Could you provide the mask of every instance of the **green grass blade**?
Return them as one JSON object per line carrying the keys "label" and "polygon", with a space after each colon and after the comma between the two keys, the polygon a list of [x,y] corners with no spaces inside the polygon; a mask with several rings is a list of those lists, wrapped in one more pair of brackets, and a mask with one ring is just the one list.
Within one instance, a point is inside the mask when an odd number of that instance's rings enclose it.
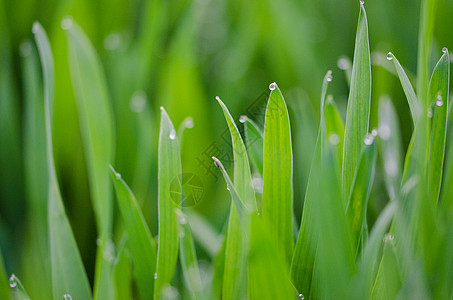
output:
{"label": "green grass blade", "polygon": [[[24,255],[22,263],[22,279],[32,298],[43,299],[52,299],[51,290],[49,246],[47,218],[47,199],[48,180],[46,156],[46,142],[45,119],[41,72],[38,54],[35,45],[28,40],[21,45],[21,51],[23,66],[23,84],[25,88],[24,98],[25,102],[24,123],[24,155],[25,177],[25,187],[27,198],[28,225],[24,253],[34,253],[34,255]],[[36,276],[37,272],[41,276]]]}
{"label": "green grass blade", "polygon": [[11,294],[11,299],[14,300],[30,300],[30,298],[27,293],[19,278],[12,274],[10,278],[9,277],[9,282]]}
{"label": "green grass blade", "polygon": [[337,107],[333,101],[327,100],[324,108],[326,127],[326,139],[330,146],[334,148],[335,156],[335,163],[338,175],[339,181],[341,181],[343,160],[344,131],[344,124]]}
{"label": "green grass blade", "polygon": [[192,230],[193,235],[195,239],[202,248],[213,258],[217,256],[220,250],[221,246],[219,243],[220,239],[216,228],[204,217],[200,214],[195,211],[187,211],[186,213],[188,216],[189,223]]}
{"label": "green grass blade", "polygon": [[384,178],[390,199],[394,199],[399,194],[402,172],[402,145],[397,114],[391,100],[388,97],[382,96],[379,101],[379,141],[378,145],[380,150],[383,169],[385,174]]}
{"label": "green grass blade", "polygon": [[46,33],[39,23],[34,23],[33,30],[38,48],[43,69],[45,104],[47,158],[49,176],[48,209],[49,244],[51,264],[53,300],[60,300],[64,294],[69,294],[75,299],[91,299],[91,292],[90,287],[79,251],[68,220],[64,208],[57,180],[52,147],[52,120],[54,89],[54,70],[52,53]]}
{"label": "green grass blade", "polygon": [[[324,77],[322,87],[320,103],[321,111],[321,119],[311,168],[308,180],[300,228],[292,258],[290,270],[290,274],[294,285],[298,292],[303,294],[307,298],[311,296],[312,279],[316,254],[317,242],[313,226],[316,221],[317,216],[315,215],[313,203],[314,197],[313,182],[321,179],[315,177],[315,170],[321,168],[322,153],[325,152],[327,129],[332,133],[337,130],[342,131],[342,128],[336,128],[339,115],[335,115],[335,108],[326,106],[326,99],[328,84],[332,80],[331,71],[328,71]],[[324,142],[322,142],[322,137],[324,137]]]}
{"label": "green grass blade", "polygon": [[114,284],[115,290],[115,300],[128,300],[132,299],[132,276],[129,249],[126,247],[127,241],[127,237],[125,237],[118,248],[118,252],[117,256],[116,261],[113,268]]}
{"label": "green grass blade", "polygon": [[134,271],[140,297],[144,299],[152,299],[153,295],[153,280],[156,268],[156,249],[149,229],[144,218],[140,208],[132,192],[118,173],[111,166],[111,172],[119,204],[119,208],[128,237],[127,243],[131,253]]}
{"label": "green grass blade", "polygon": [[[245,289],[242,283],[246,280],[243,275],[245,268],[246,246],[243,242],[245,233],[241,229],[240,221],[246,224],[245,216],[238,215],[238,210],[242,209],[236,207],[234,200],[231,205],[227,236],[227,243],[225,257],[225,264],[222,294],[224,299],[237,298],[241,298],[245,296]],[[237,193],[237,197],[251,210],[257,210],[254,190],[252,185],[249,162],[247,152],[241,136],[232,116],[223,102],[217,96],[217,100],[222,109],[230,131],[233,146],[234,168],[234,190],[229,189],[231,193]]]}
{"label": "green grass blade", "polygon": [[251,217],[251,229],[250,252],[248,259],[249,282],[249,299],[258,299],[262,300],[267,299],[271,300],[276,299],[291,299],[295,298],[295,291],[289,279],[289,275],[286,266],[286,258],[282,249],[275,244],[275,238],[272,234],[272,229],[266,219],[254,213]]}
{"label": "green grass blade", "polygon": [[428,190],[429,196],[433,203],[437,203],[438,201],[442,178],[446,140],[449,102],[450,65],[449,52],[445,47],[444,53],[435,67],[429,85],[429,93],[430,99],[435,101],[432,118],[431,133],[428,163]]}
{"label": "green grass blade", "polygon": [[254,122],[246,116],[241,116],[240,120],[244,125],[244,131],[247,150],[251,164],[255,171],[259,173],[262,178],[263,175],[263,159],[264,135],[262,131],[255,122]]}
{"label": "green grass blade", "polygon": [[346,210],[347,215],[350,223],[353,241],[353,245],[356,254],[358,249],[360,240],[366,221],[366,214],[369,197],[375,174],[376,152],[376,145],[374,141],[374,136],[371,134],[365,138],[365,147],[363,148],[355,174],[353,183]]}
{"label": "green grass blade", "polygon": [[172,123],[166,111],[162,108],[159,139],[158,168],[158,206],[159,226],[157,264],[156,269],[156,276],[154,294],[156,299],[160,298],[161,293],[172,280],[176,265],[178,254],[178,243],[179,239],[178,226],[178,220],[174,209],[179,207],[181,192],[171,190],[171,183],[181,175],[181,168],[180,147],[176,132]]}
{"label": "green grass blade", "polygon": [[405,71],[393,53],[389,52],[387,56],[389,58],[393,61],[396,71],[401,83],[401,85],[406,96],[412,117],[414,124],[418,119],[421,111],[417,97],[412,85]]}
{"label": "green grass blade", "polygon": [[291,133],[288,112],[284,98],[275,82],[270,85],[271,91],[266,110],[264,136],[263,195],[262,204],[263,216],[269,220],[273,232],[274,242],[284,249],[286,261],[289,267],[293,251],[294,244],[292,227],[293,205],[293,163]]}
{"label": "green grass blade", "polygon": [[363,140],[368,131],[370,110],[371,94],[371,75],[370,54],[368,36],[368,27],[365,9],[362,3],[360,9],[355,45],[353,67],[351,82],[351,86],[349,95],[345,131],[344,149],[343,160],[343,194],[346,200],[349,195],[353,180],[354,173],[356,169],[363,144]]}
{"label": "green grass blade", "polygon": [[9,300],[11,299],[10,290],[9,290],[7,278],[2,255],[0,254],[0,298],[2,299]]}
{"label": "green grass blade", "polygon": [[67,30],[69,64],[79,115],[79,120],[90,182],[90,189],[100,242],[98,248],[96,260],[96,270],[94,288],[94,299],[101,299],[113,298],[113,291],[112,263],[104,258],[105,247],[109,243],[108,237],[112,229],[113,208],[111,190],[111,182],[109,176],[109,165],[113,160],[113,154],[114,140],[112,110],[110,106],[107,90],[105,77],[103,73],[101,64],[96,52],[88,38],[79,26],[70,19],[66,19],[62,22],[69,21],[73,22]]}

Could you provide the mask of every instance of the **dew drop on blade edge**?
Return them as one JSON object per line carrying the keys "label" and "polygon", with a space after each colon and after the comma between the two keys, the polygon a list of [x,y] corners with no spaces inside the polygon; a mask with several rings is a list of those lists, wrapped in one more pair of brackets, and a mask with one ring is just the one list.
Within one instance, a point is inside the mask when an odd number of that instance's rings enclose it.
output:
{"label": "dew drop on blade edge", "polygon": [[447,47],[443,47],[442,52],[445,53],[449,50],[448,49]]}
{"label": "dew drop on blade edge", "polygon": [[276,83],[274,82],[269,85],[269,89],[272,91],[275,90],[276,87]]}
{"label": "dew drop on blade edge", "polygon": [[387,60],[391,60],[390,61],[393,59],[393,55],[392,52],[388,52],[387,55]]}
{"label": "dew drop on blade edge", "polygon": [[13,274],[12,274],[9,279],[9,285],[11,288],[15,288],[17,285],[16,276]]}
{"label": "dew drop on blade edge", "polygon": [[63,297],[64,300],[72,300],[72,296],[69,294],[64,294]]}
{"label": "dew drop on blade edge", "polygon": [[169,137],[172,141],[173,140],[176,138],[176,132],[173,128],[170,132]]}

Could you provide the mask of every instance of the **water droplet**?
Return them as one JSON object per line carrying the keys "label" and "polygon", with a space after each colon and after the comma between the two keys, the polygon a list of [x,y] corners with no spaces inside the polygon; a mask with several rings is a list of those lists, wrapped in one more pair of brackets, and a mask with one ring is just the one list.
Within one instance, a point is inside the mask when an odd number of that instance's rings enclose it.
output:
{"label": "water droplet", "polygon": [[243,115],[241,117],[240,115],[239,122],[241,123],[245,123],[247,121],[247,117]]}
{"label": "water droplet", "polygon": [[169,137],[172,141],[173,140],[176,138],[176,133],[175,129],[173,129],[170,131]]}
{"label": "water droplet", "polygon": [[116,179],[119,179],[117,180],[121,179],[121,174],[119,173],[115,173]]}
{"label": "water droplet", "polygon": [[393,58],[393,56],[392,52],[388,52],[387,55],[387,60],[392,60]]}
{"label": "water droplet", "polygon": [[160,106],[160,110],[163,111],[164,109],[164,107],[162,106]]}
{"label": "water droplet", "polygon": [[304,300],[304,296],[301,292],[298,296],[301,300]]}
{"label": "water droplet", "polygon": [[332,75],[332,71],[330,70],[329,69],[326,75],[326,80],[329,82],[331,82],[333,78]]}
{"label": "water droplet", "polygon": [[427,113],[428,118],[432,118],[433,114],[432,108],[430,107],[429,106]]}
{"label": "water droplet", "polygon": [[373,134],[368,134],[365,136],[364,143],[366,145],[372,145],[375,137]]}
{"label": "water droplet", "polygon": [[177,215],[179,223],[183,225],[183,224],[187,224],[187,218],[185,214],[180,210],[182,209],[176,208],[175,207],[174,212]]}
{"label": "water droplet", "polygon": [[194,121],[192,117],[189,117],[185,119],[185,124],[184,122],[185,127],[190,129],[194,127]]}
{"label": "water droplet", "polygon": [[32,28],[32,33],[35,34],[38,32],[40,26],[39,22],[34,22]]}
{"label": "water droplet", "polygon": [[394,236],[391,234],[385,234],[383,241],[386,242],[390,242],[394,240]]}
{"label": "water droplet", "polygon": [[398,169],[396,164],[394,160],[392,159],[387,159],[385,163],[385,170],[388,175],[393,176],[397,174]]}
{"label": "water droplet", "polygon": [[341,57],[337,62],[337,66],[342,70],[346,70],[350,68],[350,63],[349,59],[345,57]]}
{"label": "water droplet", "polygon": [[390,138],[391,134],[391,129],[389,125],[387,124],[383,124],[379,127],[380,137],[384,140],[388,140]]}
{"label": "water droplet", "polygon": [[378,134],[378,130],[375,128],[374,128],[371,133],[375,138]]}
{"label": "water droplet", "polygon": [[442,96],[440,94],[437,96],[436,105],[439,107],[443,106],[444,103],[443,102]]}
{"label": "water droplet", "polygon": [[140,112],[144,110],[146,106],[146,93],[142,90],[138,90],[131,96],[130,107],[131,111],[136,112]]}
{"label": "water droplet", "polygon": [[73,24],[73,17],[71,16],[66,16],[66,18],[65,16],[61,22],[61,26],[63,30],[68,30],[72,28]]}
{"label": "water droplet", "polygon": [[116,33],[111,33],[105,37],[104,42],[103,44],[105,49],[111,51],[118,49],[121,43],[121,38],[120,34]]}
{"label": "water droplet", "polygon": [[63,297],[64,300],[72,300],[72,296],[69,294],[64,294]]}
{"label": "water droplet", "polygon": [[445,53],[448,51],[447,47],[443,47],[442,52]]}
{"label": "water droplet", "polygon": [[11,288],[15,288],[17,285],[17,280],[15,275],[13,274],[12,274],[9,279],[9,285]]}
{"label": "water droplet", "polygon": [[340,138],[338,134],[334,132],[334,133],[329,134],[329,135],[328,139],[330,144],[333,146],[335,146],[339,144],[340,140]]}
{"label": "water droplet", "polygon": [[230,191],[230,188],[229,187],[225,188],[229,191]]}
{"label": "water droplet", "polygon": [[177,288],[173,286],[169,285],[168,285],[163,289],[162,293],[163,297],[161,298],[168,299],[177,299],[181,296],[180,295]]}
{"label": "water droplet", "polygon": [[154,279],[157,279],[157,272],[155,272],[154,275]]}
{"label": "water droplet", "polygon": [[363,5],[364,5],[365,1],[364,3],[364,0],[360,0],[360,4]]}
{"label": "water droplet", "polygon": [[262,194],[263,190],[263,181],[260,175],[258,174],[253,174],[252,177],[252,185],[255,191],[261,194]]}
{"label": "water droplet", "polygon": [[272,91],[275,90],[276,87],[276,83],[274,82],[269,85],[269,89]]}

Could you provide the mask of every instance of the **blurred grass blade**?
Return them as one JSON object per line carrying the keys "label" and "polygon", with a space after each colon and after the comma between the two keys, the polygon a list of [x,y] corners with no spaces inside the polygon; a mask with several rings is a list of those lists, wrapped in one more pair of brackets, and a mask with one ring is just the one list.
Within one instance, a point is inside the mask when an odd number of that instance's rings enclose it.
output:
{"label": "blurred grass blade", "polygon": [[158,212],[159,224],[158,247],[155,287],[154,291],[154,295],[157,300],[161,297],[161,293],[172,280],[176,265],[178,254],[178,244],[179,238],[177,217],[174,209],[179,207],[181,199],[181,183],[176,185],[179,190],[175,190],[172,181],[176,180],[180,180],[181,172],[180,146],[175,129],[166,111],[161,107],[161,118],[159,139],[158,168]]}
{"label": "blurred grass blade", "polygon": [[54,89],[54,69],[52,53],[46,33],[39,23],[34,23],[33,30],[40,55],[41,62],[43,67],[45,105],[46,132],[47,158],[49,179],[48,202],[48,219],[52,282],[53,300],[60,300],[64,294],[69,294],[75,299],[91,299],[91,292],[90,287],[79,251],[68,220],[65,212],[57,180],[52,147],[52,120]]}
{"label": "blurred grass blade", "polygon": [[394,199],[399,194],[402,172],[402,145],[397,114],[390,98],[386,96],[381,96],[379,103],[379,142],[378,144],[382,158],[381,159],[383,165],[383,169],[385,174],[384,178],[390,199]]}
{"label": "blurred grass blade", "polygon": [[[244,277],[247,246],[243,242],[246,234],[240,227],[241,220],[248,230],[246,216],[238,215],[240,208],[236,206],[235,201],[232,201],[230,208],[230,212],[227,236],[227,241],[225,257],[225,264],[223,286],[222,291],[223,295],[223,299],[242,298],[246,295],[245,287],[242,283],[247,279]],[[238,193],[237,197],[242,200],[247,207],[251,210],[257,211],[256,200],[251,178],[249,161],[245,146],[233,118],[224,104],[218,96],[217,100],[222,109],[230,131],[233,147],[234,169],[234,190]],[[230,186],[230,193],[234,192]],[[225,181],[228,176],[226,175]]]}
{"label": "blurred grass blade", "polygon": [[344,133],[344,124],[336,105],[334,101],[327,98],[324,109],[326,126],[326,141],[334,148],[335,154],[335,165],[337,170],[339,181],[341,181],[343,160]]}
{"label": "blurred grass blade", "polygon": [[118,249],[118,253],[113,267],[113,271],[115,294],[115,300],[128,300],[132,299],[132,279],[131,265],[130,261],[131,259],[127,245],[127,237],[125,236],[119,245]]}
{"label": "blurred grass blade", "polygon": [[343,193],[345,200],[349,196],[351,189],[354,174],[356,169],[363,144],[363,140],[368,131],[370,110],[371,94],[371,75],[370,54],[368,36],[368,27],[365,9],[361,3],[355,45],[353,67],[351,81],[351,85],[348,102],[345,130],[344,150],[343,159]]}
{"label": "blurred grass blade", "polygon": [[388,56],[393,62],[399,78],[404,92],[406,96],[412,117],[413,122],[416,123],[418,119],[421,112],[417,98],[416,94],[410,81],[405,71],[393,53],[389,52]]}
{"label": "blurred grass blade", "polygon": [[118,199],[119,208],[128,237],[128,244],[131,254],[135,276],[140,297],[144,299],[152,299],[153,295],[153,282],[156,266],[156,249],[149,229],[138,204],[132,192],[122,178],[111,166],[111,173]]}
{"label": "blurred grass blade", "polygon": [[288,265],[290,264],[294,245],[292,227],[293,205],[293,163],[292,148],[290,124],[287,107],[281,92],[276,83],[271,83],[270,87],[271,91],[266,109],[264,136],[264,154],[263,183],[263,198],[262,203],[263,217],[269,221],[275,244],[282,248]]}
{"label": "blurred grass blade", "polygon": [[[41,70],[37,50],[32,41],[28,40],[21,45],[23,81],[25,91],[24,98],[24,145],[25,189],[27,197],[27,211],[28,225],[24,248],[24,253],[31,253],[35,255],[24,255],[22,263],[22,279],[32,298],[41,299],[51,299],[51,284],[47,212],[48,176],[47,172],[45,119]],[[37,272],[41,276],[36,276]]]}
{"label": "blurred grass blade", "polygon": [[278,299],[295,299],[295,293],[294,289],[290,282],[286,265],[286,257],[284,256],[283,249],[277,246],[272,235],[272,231],[266,219],[256,214],[252,214],[251,219],[251,229],[250,252],[248,259],[249,282],[249,299],[271,300]]}
{"label": "blurred grass blade", "polygon": [[429,196],[433,203],[437,203],[438,201],[442,178],[447,129],[447,125],[449,104],[450,63],[449,54],[448,50],[444,47],[444,53],[435,67],[429,85],[429,96],[431,100],[435,100],[432,117],[431,133],[428,163],[428,190]]}
{"label": "blurred grass blade", "polygon": [[[329,70],[324,77],[322,86],[320,104],[321,117],[314,154],[307,185],[303,210],[300,228],[292,258],[290,272],[293,284],[299,293],[302,293],[307,299],[312,296],[311,291],[314,266],[317,248],[317,240],[314,231],[314,227],[316,216],[313,204],[314,199],[313,182],[322,179],[314,176],[318,174],[315,170],[320,169],[322,165],[322,154],[325,151],[326,141],[322,142],[322,137],[327,137],[327,128],[325,111],[327,90],[329,83],[332,79],[331,74]],[[342,128],[335,128],[337,121],[331,106],[328,110],[329,130],[342,130]]]}
{"label": "blurred grass blade", "polygon": [[263,150],[264,136],[262,131],[255,122],[250,119],[246,116],[241,116],[240,120],[244,125],[245,142],[250,161],[255,171],[259,173],[262,179],[263,173]]}
{"label": "blurred grass blade", "polygon": [[8,285],[8,281],[6,276],[6,272],[4,266],[3,258],[0,252],[0,297],[1,299],[10,300],[11,298],[10,291]]}
{"label": "blurred grass blade", "polygon": [[214,226],[204,217],[200,214],[195,211],[187,211],[188,219],[193,235],[195,239],[202,248],[213,258],[217,256],[220,250],[221,246],[219,243],[219,234]]}
{"label": "blurred grass blade", "polygon": [[13,273],[9,279],[9,283],[11,294],[11,299],[14,300],[30,300],[30,298],[20,280]]}
{"label": "blurred grass blade", "polygon": [[72,25],[67,31],[70,70],[78,108],[80,124],[90,184],[90,189],[100,242],[98,248],[96,259],[94,294],[94,299],[108,299],[113,298],[112,262],[105,259],[104,253],[109,242],[108,238],[112,229],[113,208],[111,190],[111,182],[109,176],[109,165],[113,160],[113,152],[114,140],[112,112],[109,101],[105,79],[100,62],[96,52],[88,38],[78,25],[71,19],[64,19],[63,22],[71,21]]}

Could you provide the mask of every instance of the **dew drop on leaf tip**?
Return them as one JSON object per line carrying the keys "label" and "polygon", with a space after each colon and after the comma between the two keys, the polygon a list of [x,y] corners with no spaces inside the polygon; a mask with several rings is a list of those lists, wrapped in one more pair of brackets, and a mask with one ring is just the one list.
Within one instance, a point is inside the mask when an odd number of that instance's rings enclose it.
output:
{"label": "dew drop on leaf tip", "polygon": [[118,180],[121,179],[121,174],[116,172],[115,175],[117,180],[118,178]]}
{"label": "dew drop on leaf tip", "polygon": [[154,279],[157,279],[157,273],[158,272],[154,273]]}
{"label": "dew drop on leaf tip", "polygon": [[392,59],[393,61],[393,53],[392,52],[388,52],[387,55],[387,60],[391,61]]}
{"label": "dew drop on leaf tip", "polygon": [[69,294],[64,294],[63,297],[64,300],[72,300],[72,296]]}
{"label": "dew drop on leaf tip", "polygon": [[363,5],[364,5],[365,1],[364,0],[360,0],[360,4]]}
{"label": "dew drop on leaf tip", "polygon": [[447,47],[443,47],[442,52],[445,53],[449,50],[448,49]]}
{"label": "dew drop on leaf tip", "polygon": [[272,91],[275,90],[276,87],[276,83],[274,82],[269,85],[269,89]]}
{"label": "dew drop on leaf tip", "polygon": [[364,143],[364,144],[368,146],[373,144],[374,138],[375,136],[372,134],[368,134],[365,136]]}
{"label": "dew drop on leaf tip", "polygon": [[14,274],[12,274],[9,279],[9,285],[11,288],[15,288],[17,286],[17,282],[16,277]]}
{"label": "dew drop on leaf tip", "polygon": [[61,22],[61,27],[63,30],[67,30],[71,29],[73,24],[73,20],[72,16],[67,16],[63,18]]}
{"label": "dew drop on leaf tip", "polygon": [[441,95],[438,95],[436,101],[436,105],[439,107],[443,106],[443,100]]}
{"label": "dew drop on leaf tip", "polygon": [[173,129],[170,131],[169,137],[172,141],[173,140],[176,138],[176,133],[175,129]]}
{"label": "dew drop on leaf tip", "polygon": [[243,115],[241,117],[240,115],[239,122],[241,123],[245,123],[247,119],[247,117]]}
{"label": "dew drop on leaf tip", "polygon": [[332,75],[332,71],[330,70],[329,69],[326,75],[326,80],[329,82],[331,82],[333,78]]}

